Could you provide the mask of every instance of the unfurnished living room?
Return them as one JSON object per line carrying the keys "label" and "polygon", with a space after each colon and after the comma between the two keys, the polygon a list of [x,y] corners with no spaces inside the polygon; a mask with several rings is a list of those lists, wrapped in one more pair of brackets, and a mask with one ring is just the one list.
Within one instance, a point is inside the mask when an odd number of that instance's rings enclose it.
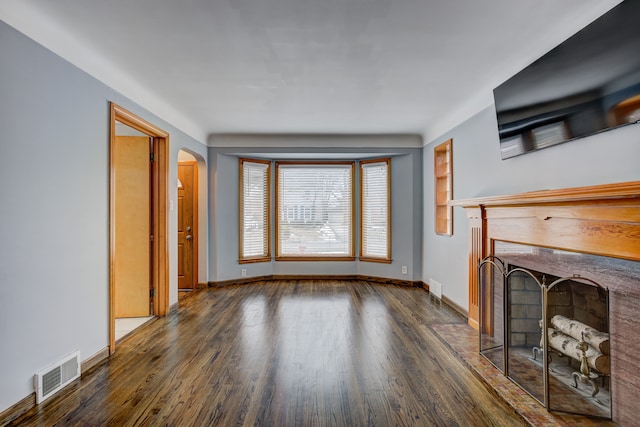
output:
{"label": "unfurnished living room", "polygon": [[640,381],[640,80],[640,0],[179,0],[3,0],[0,4],[0,236],[0,426],[636,426]]}

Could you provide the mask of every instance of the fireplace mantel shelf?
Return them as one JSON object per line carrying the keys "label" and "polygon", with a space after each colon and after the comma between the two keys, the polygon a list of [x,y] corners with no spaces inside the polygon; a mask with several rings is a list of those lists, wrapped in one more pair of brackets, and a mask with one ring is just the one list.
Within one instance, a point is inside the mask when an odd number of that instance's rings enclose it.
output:
{"label": "fireplace mantel shelf", "polygon": [[493,241],[498,240],[631,260],[640,261],[640,181],[554,190],[547,190],[511,195],[453,201],[452,205],[464,207],[468,216],[472,240],[471,245],[473,267],[481,259],[493,252]]}
{"label": "fireplace mantel shelf", "polygon": [[629,182],[552,190],[544,190],[508,195],[492,196],[464,199],[451,200],[450,206],[461,206],[467,208],[479,207],[484,206],[488,207],[545,204],[572,204],[592,201],[592,202],[616,199],[640,199],[640,181]]}
{"label": "fireplace mantel shelf", "polygon": [[479,261],[493,252],[494,241],[503,241],[637,261],[640,261],[640,181],[552,190],[544,190],[518,194],[454,200],[450,205],[464,207],[469,225],[469,323],[477,329],[478,303],[478,289],[477,266]]}

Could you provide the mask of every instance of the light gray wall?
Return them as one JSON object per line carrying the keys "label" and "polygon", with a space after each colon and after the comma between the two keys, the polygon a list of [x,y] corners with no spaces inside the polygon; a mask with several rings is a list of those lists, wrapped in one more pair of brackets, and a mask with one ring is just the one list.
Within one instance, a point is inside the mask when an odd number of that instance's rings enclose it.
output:
{"label": "light gray wall", "polygon": [[640,180],[640,124],[634,124],[502,161],[500,157],[497,127],[494,110],[492,105],[429,143],[424,150],[424,221],[423,280],[428,283],[430,277],[443,284],[443,294],[464,308],[468,308],[467,271],[468,240],[467,223],[463,207],[454,207],[454,235],[450,237],[439,236],[434,233],[434,213],[433,148],[438,144],[453,137],[453,198],[458,199],[517,193],[546,189],[553,189]]}
{"label": "light gray wall", "polygon": [[[177,182],[177,152],[182,146],[206,159],[205,145],[192,139],[0,21],[0,219],[0,328],[2,379],[0,383],[0,412],[33,393],[33,374],[73,351],[80,350],[83,361],[108,346],[108,233],[109,101],[113,101],[171,133],[170,182]],[[177,301],[177,260],[176,216],[174,210],[170,215],[170,248],[171,302]],[[176,199],[176,188],[171,186],[170,198]]]}
{"label": "light gray wall", "polygon": [[[313,274],[352,275],[356,274],[405,280],[420,280],[422,211],[421,198],[422,160],[421,149],[409,148],[398,149],[370,148],[364,151],[360,148],[272,148],[261,144],[260,148],[209,148],[209,188],[212,189],[209,208],[210,216],[209,259],[209,281],[222,281],[241,278],[241,269],[247,269],[247,278],[267,275],[309,275]],[[273,262],[245,264],[238,264],[238,160],[241,156],[266,158],[275,160],[290,159],[336,159],[340,158],[353,159],[392,156],[392,264],[360,262]],[[408,266],[408,275],[401,274],[402,265]],[[255,142],[253,135],[250,140]],[[322,140],[318,145],[323,146]]]}

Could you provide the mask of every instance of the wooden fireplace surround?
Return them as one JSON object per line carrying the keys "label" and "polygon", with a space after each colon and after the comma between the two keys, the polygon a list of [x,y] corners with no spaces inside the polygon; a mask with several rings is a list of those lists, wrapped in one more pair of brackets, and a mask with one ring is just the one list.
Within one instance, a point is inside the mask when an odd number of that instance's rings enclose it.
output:
{"label": "wooden fireplace surround", "polygon": [[[640,181],[629,182],[554,190],[547,190],[511,195],[458,200],[451,201],[451,206],[464,206],[469,223],[469,324],[477,329],[479,325],[478,262],[493,251],[495,240],[584,253],[640,262]],[[637,318],[640,307],[640,282],[613,285],[610,303],[615,304],[610,308],[612,331],[618,333],[615,347],[616,356],[612,358],[612,369],[617,379],[612,386],[619,399],[614,407],[613,419],[620,422],[631,422],[636,415],[634,409],[640,396],[636,394],[640,386],[640,344],[637,339]]]}
{"label": "wooden fireplace surround", "polygon": [[450,205],[464,207],[469,221],[469,324],[478,329],[478,283],[477,270],[478,262],[492,252],[494,240],[580,252],[629,260],[640,261],[640,181],[553,190],[545,190],[512,195],[454,200]]}

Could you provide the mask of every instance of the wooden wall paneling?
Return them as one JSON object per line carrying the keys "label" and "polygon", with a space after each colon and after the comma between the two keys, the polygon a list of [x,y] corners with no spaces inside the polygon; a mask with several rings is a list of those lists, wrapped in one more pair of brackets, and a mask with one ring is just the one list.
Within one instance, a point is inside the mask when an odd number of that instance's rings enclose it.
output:
{"label": "wooden wall paneling", "polygon": [[479,327],[479,288],[478,265],[485,255],[483,229],[484,231],[482,209],[478,207],[467,209],[466,212],[469,226],[470,248],[468,259],[469,282],[468,283],[469,300],[468,317],[468,324],[477,330]]}

